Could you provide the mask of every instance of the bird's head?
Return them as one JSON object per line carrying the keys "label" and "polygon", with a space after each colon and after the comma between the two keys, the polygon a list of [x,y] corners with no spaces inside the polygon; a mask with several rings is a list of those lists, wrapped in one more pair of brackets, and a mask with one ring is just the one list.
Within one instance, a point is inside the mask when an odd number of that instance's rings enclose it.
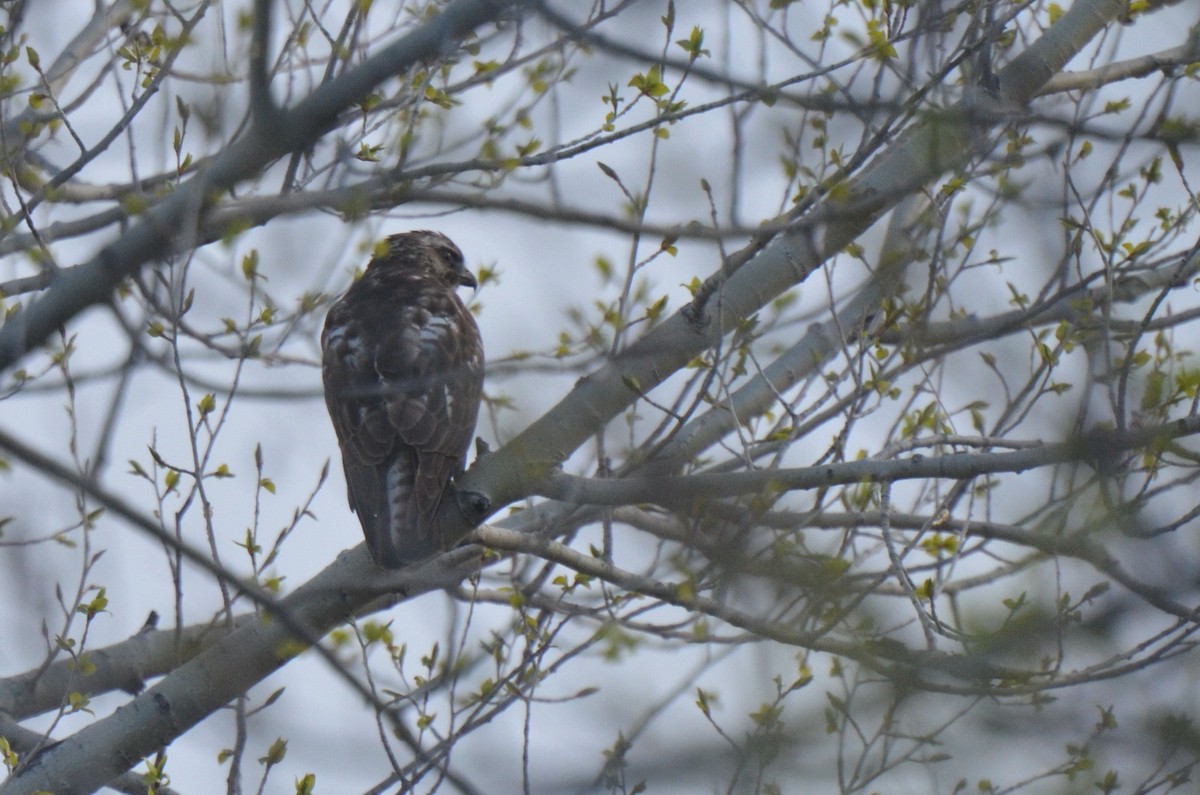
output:
{"label": "bird's head", "polygon": [[426,229],[387,236],[377,249],[370,266],[387,268],[418,269],[430,275],[450,289],[460,286],[478,287],[476,279],[466,265],[461,251],[446,235]]}

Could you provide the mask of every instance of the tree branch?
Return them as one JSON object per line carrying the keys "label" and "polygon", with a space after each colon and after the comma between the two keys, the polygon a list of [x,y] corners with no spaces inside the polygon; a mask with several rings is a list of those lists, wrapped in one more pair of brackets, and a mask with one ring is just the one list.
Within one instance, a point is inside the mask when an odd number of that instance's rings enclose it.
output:
{"label": "tree branch", "polygon": [[868,460],[825,464],[811,467],[781,468],[712,474],[615,478],[592,478],[570,475],[556,470],[547,474],[542,482],[533,485],[535,494],[564,502],[600,505],[624,505],[648,503],[677,507],[696,501],[772,491],[800,490],[866,482],[887,483],[912,479],[944,478],[957,480],[1004,472],[1021,472],[1046,465],[1078,461],[1104,468],[1111,465],[1113,455],[1200,432],[1200,416],[1192,416],[1158,426],[1123,432],[1098,432],[1079,440],[1009,452],[983,453],[958,453],[929,457],[916,455],[903,460]]}
{"label": "tree branch", "polygon": [[[119,0],[110,7],[98,2],[96,12],[42,74],[47,90],[53,95],[58,95],[92,48],[98,44],[110,28],[124,24],[133,14],[138,4],[132,0]],[[19,114],[4,122],[3,137],[8,149],[0,154],[4,160],[11,161],[23,154],[30,130],[38,128],[34,122],[50,120],[54,114],[40,113],[32,107],[28,107]]]}
{"label": "tree branch", "polygon": [[[12,748],[22,756],[37,752],[54,745],[58,742],[41,733],[22,727],[0,710],[0,736],[8,740]],[[147,785],[141,775],[131,772],[126,772],[105,783],[107,787],[131,795],[142,795],[147,792]],[[164,785],[152,790],[157,795],[181,795],[178,791]]]}
{"label": "tree branch", "polygon": [[363,543],[341,554],[330,566],[279,602],[284,613],[297,617],[303,630],[301,639],[279,620],[247,621],[107,717],[94,722],[36,756],[0,786],[1,795],[30,795],[37,792],[91,792],[155,752],[301,653],[307,644],[304,638],[318,638],[378,598],[378,594],[401,592],[409,598],[431,590],[451,586],[478,568],[480,557],[478,547],[466,547],[424,564],[398,572],[382,573],[371,561]]}
{"label": "tree branch", "polygon": [[[960,166],[982,148],[984,127],[1002,120],[1001,105],[1027,102],[1064,63],[1123,10],[1122,0],[1080,0],[1041,38],[1001,72],[999,103],[978,88],[946,113],[934,115],[881,153],[844,189],[827,195],[802,219],[803,228],[789,230],[726,279],[721,272],[710,278],[718,295],[697,318],[689,305],[622,351],[598,371],[582,379],[572,391],[501,450],[478,461],[463,479],[462,489],[486,495],[494,510],[544,488],[544,480],[574,451],[613,418],[789,288],[802,282],[820,265],[858,237],[901,200],[947,170]],[[997,105],[996,113],[979,113],[980,106]],[[851,214],[843,210],[848,204],[857,210]]]}
{"label": "tree branch", "polygon": [[83,266],[63,272],[41,298],[8,320],[0,331],[0,371],[8,368],[76,315],[91,306],[106,301],[114,288],[148,261],[194,246],[195,234],[210,203],[239,182],[251,178],[279,157],[312,144],[336,122],[339,113],[357,103],[379,84],[419,62],[445,53],[447,47],[480,26],[498,19],[510,7],[523,5],[523,0],[454,0],[444,11],[355,68],[320,86],[293,108],[283,113],[281,124],[266,130],[257,121],[207,166],[184,185],[143,214],[136,225]]}
{"label": "tree branch", "polygon": [[[91,696],[119,690],[134,694],[142,690],[147,680],[167,674],[180,664],[228,633],[226,624],[205,623],[184,628],[181,632],[174,629],[154,629],[140,632],[127,639],[103,648],[84,650],[90,664],[87,676],[82,675],[77,659],[66,659],[19,674],[0,679],[0,711],[19,721],[62,707],[69,691]],[[235,626],[245,622],[259,620],[255,613],[246,613],[234,619]]]}

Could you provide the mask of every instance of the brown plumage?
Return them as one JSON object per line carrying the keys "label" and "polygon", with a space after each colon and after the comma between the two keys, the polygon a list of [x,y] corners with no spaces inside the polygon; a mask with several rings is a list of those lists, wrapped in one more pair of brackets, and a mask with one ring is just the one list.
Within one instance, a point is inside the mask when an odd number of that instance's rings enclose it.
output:
{"label": "brown plumage", "polygon": [[453,499],[451,480],[461,474],[477,418],[483,375],[483,349],[477,326],[456,291],[459,286],[477,286],[458,247],[445,236],[428,230],[388,236],[385,249],[374,256],[363,275],[329,311],[322,335],[324,388],[327,406],[341,448],[350,506],[358,514],[371,554],[380,567],[397,568],[442,550],[445,544],[438,515],[447,494]]}

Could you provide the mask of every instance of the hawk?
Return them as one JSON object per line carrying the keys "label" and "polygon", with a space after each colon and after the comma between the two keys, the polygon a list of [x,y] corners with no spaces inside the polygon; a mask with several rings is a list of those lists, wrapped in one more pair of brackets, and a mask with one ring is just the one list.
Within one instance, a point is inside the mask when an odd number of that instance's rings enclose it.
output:
{"label": "hawk", "polygon": [[446,235],[431,231],[416,231],[389,236],[370,261],[365,272],[329,310],[322,334],[322,371],[326,402],[342,453],[350,507],[359,517],[372,558],[383,568],[397,568],[440,551],[446,546],[438,514],[447,495],[454,499],[452,480],[461,474],[480,406],[484,363],[481,337],[472,315],[457,294],[457,287],[477,285],[458,248]]}

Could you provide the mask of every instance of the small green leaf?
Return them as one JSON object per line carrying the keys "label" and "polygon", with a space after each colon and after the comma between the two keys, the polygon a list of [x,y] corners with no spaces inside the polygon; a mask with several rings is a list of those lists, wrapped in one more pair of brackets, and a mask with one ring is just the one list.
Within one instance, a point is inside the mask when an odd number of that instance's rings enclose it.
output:
{"label": "small green leaf", "polygon": [[105,588],[101,587],[94,598],[88,603],[79,605],[75,610],[84,615],[90,620],[100,613],[105,612],[108,604]]}
{"label": "small green leaf", "polygon": [[259,263],[259,257],[257,249],[252,249],[249,253],[244,256],[242,260],[242,271],[244,276],[248,281],[254,279],[257,275],[257,271]]}
{"label": "small green leaf", "polygon": [[265,756],[258,759],[259,763],[270,766],[282,762],[286,755],[287,747],[287,741],[281,738],[277,738],[269,748]]}
{"label": "small green leaf", "polygon": [[90,714],[94,714],[88,707],[90,702],[88,698],[77,691],[73,691],[68,694],[68,704],[71,712],[78,712],[82,711]]}

